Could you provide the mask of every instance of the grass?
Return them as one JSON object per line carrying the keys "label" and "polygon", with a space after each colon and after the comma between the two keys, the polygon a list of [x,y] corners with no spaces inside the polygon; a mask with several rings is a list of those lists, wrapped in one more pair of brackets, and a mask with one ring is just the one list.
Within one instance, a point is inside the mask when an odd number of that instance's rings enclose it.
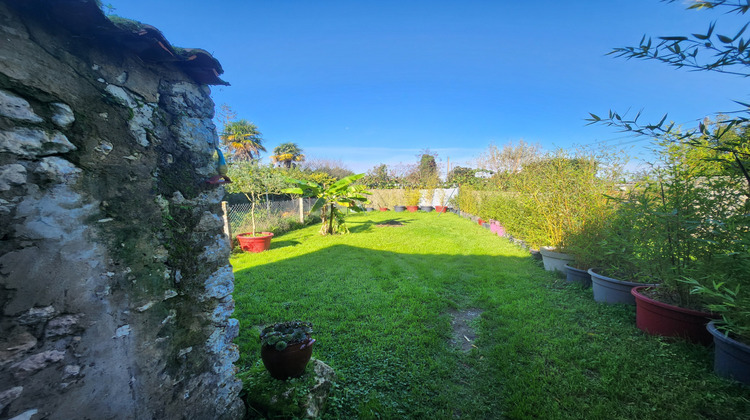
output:
{"label": "grass", "polygon": [[[331,365],[340,376],[328,401],[325,418],[461,418],[664,419],[750,419],[750,389],[718,378],[712,372],[712,349],[696,345],[649,336],[636,329],[634,307],[595,304],[590,290],[571,285],[547,272],[526,253],[484,229],[453,214],[374,212],[347,217],[352,234],[326,237],[317,236],[318,226],[312,226],[274,238],[270,252],[234,255],[236,316],[241,322],[239,368],[247,374],[258,370],[260,347],[257,325],[296,319],[313,321],[317,342],[312,356]],[[452,344],[451,313],[469,309],[482,310],[481,316],[471,322],[477,336],[469,353]],[[398,227],[376,227],[383,221],[396,218],[405,225]]]}

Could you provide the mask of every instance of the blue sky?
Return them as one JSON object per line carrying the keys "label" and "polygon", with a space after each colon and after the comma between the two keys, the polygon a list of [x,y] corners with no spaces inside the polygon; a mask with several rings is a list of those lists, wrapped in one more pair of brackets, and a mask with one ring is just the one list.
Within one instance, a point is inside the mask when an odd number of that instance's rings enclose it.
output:
{"label": "blue sky", "polygon": [[104,0],[115,7],[114,14],[157,26],[173,45],[202,48],[212,53],[222,64],[229,87],[212,87],[214,102],[229,105],[243,118],[253,121],[262,132],[269,151],[282,142],[296,142],[308,156],[341,160],[354,171],[364,171],[379,163],[414,163],[420,150],[428,148],[454,164],[468,164],[493,142],[499,145],[521,139],[550,148],[601,143],[608,147],[633,147],[636,155],[648,144],[601,126],[585,126],[588,113],[606,114],[608,110],[643,112],[643,118],[657,122],[665,112],[675,122],[693,127],[705,115],[738,108],[731,100],[750,101],[739,77],[674,69],[655,62],[617,59],[604,55],[614,47],[637,45],[643,35],[661,36],[704,32],[711,21],[718,21],[717,28],[733,36],[746,19],[718,11],[686,11],[684,2],[664,3],[657,0],[441,1],[228,0],[224,1]]}

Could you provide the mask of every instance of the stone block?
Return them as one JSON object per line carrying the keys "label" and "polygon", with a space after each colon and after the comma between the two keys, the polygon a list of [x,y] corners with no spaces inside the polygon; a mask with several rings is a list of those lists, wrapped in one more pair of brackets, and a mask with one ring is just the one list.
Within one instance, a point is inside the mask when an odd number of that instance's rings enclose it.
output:
{"label": "stone block", "polygon": [[10,164],[8,165],[0,166],[0,191],[9,191],[12,187],[26,184],[27,180],[27,174],[26,169],[23,165],[17,164]]}
{"label": "stone block", "polygon": [[11,153],[26,158],[33,158],[39,156],[45,156],[69,152],[77,149],[67,138],[65,135],[58,131],[48,132],[42,129],[22,127],[18,127],[7,131],[0,131],[0,153]]}
{"label": "stone block", "polygon": [[7,91],[0,89],[0,115],[16,120],[35,123],[39,123],[44,120],[36,114],[28,101]]}
{"label": "stone block", "polygon": [[49,350],[28,357],[22,361],[11,366],[13,373],[16,378],[23,378],[54,363],[61,361],[65,356],[66,351],[53,350]]}
{"label": "stone block", "polygon": [[75,121],[73,110],[67,104],[61,103],[52,103],[51,107],[53,111],[52,122],[60,128],[65,129],[69,128],[71,124]]}

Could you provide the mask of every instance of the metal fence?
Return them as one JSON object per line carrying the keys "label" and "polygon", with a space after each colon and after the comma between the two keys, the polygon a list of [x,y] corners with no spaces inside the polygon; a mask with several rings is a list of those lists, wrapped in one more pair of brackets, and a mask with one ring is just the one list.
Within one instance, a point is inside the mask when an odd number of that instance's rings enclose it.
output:
{"label": "metal fence", "polygon": [[[256,203],[255,208],[255,228],[256,232],[263,231],[271,231],[280,228],[293,222],[300,222],[309,211],[314,203],[314,199],[306,198],[300,199],[281,201],[269,201],[264,200]],[[232,234],[235,235],[239,233],[249,232],[252,230],[251,203],[242,203],[227,206],[227,214]],[[300,201],[303,203],[300,208]]]}

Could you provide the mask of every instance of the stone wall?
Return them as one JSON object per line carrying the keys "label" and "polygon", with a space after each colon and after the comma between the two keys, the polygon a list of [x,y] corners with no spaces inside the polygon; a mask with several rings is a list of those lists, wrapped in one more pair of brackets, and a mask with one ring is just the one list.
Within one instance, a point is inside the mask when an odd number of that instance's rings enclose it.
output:
{"label": "stone wall", "polygon": [[[111,39],[72,33],[62,17],[41,12],[34,1],[0,1],[0,263],[0,418],[38,419],[181,418],[198,419],[241,418],[245,409],[238,397],[241,384],[233,375],[238,352],[232,341],[240,328],[232,313],[233,274],[228,262],[229,250],[219,215],[223,191],[204,182],[216,173],[213,152],[218,139],[212,120],[214,108],[209,89],[171,63],[153,63]],[[91,10],[94,1],[79,1]]]}

